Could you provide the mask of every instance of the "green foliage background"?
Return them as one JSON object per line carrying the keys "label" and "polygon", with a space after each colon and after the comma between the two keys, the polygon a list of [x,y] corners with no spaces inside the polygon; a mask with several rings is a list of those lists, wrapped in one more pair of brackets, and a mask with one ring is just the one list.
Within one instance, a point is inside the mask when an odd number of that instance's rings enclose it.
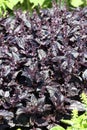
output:
{"label": "green foliage background", "polygon": [[[42,8],[51,8],[52,6],[52,1],[54,0],[0,0],[0,16],[4,16],[8,13],[12,14],[11,13],[14,11],[12,10],[18,9],[22,9],[24,11],[30,11],[32,13],[34,9],[38,7],[38,5]],[[55,0],[53,1],[57,1],[55,2],[62,6],[64,6],[65,2],[67,6],[68,4],[68,7],[76,7],[83,6],[81,7],[87,6],[87,0]]]}

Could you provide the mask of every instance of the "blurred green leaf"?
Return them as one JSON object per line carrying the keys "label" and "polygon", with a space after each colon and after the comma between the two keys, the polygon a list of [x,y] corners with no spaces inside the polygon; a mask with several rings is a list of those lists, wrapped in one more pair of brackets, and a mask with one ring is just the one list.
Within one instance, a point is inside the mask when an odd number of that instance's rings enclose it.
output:
{"label": "blurred green leaf", "polygon": [[58,125],[53,127],[49,130],[66,130],[64,128]]}
{"label": "blurred green leaf", "polygon": [[84,0],[71,0],[71,5],[75,7],[78,7],[85,3],[82,1]]}
{"label": "blurred green leaf", "polygon": [[14,6],[20,1],[18,0],[10,0],[6,1],[6,4],[9,9],[13,10]]}
{"label": "blurred green leaf", "polygon": [[31,3],[34,3],[34,6],[32,7],[38,6],[38,3],[41,7],[43,5],[44,1],[45,0],[30,0]]}

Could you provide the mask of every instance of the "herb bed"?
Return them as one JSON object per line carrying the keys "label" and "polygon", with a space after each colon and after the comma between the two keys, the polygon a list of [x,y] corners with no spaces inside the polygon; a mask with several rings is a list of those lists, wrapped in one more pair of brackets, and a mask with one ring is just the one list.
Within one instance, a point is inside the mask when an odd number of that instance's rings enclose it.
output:
{"label": "herb bed", "polygon": [[38,130],[49,129],[56,124],[60,124],[60,119],[65,118],[70,118],[70,114],[72,109],[77,108],[79,112],[83,112],[84,110],[83,104],[80,101],[80,95],[83,91],[87,92],[87,82],[86,84],[87,76],[87,7],[81,9],[77,9],[71,12],[67,11],[67,9],[60,10],[55,4],[52,9],[40,10],[38,15],[35,11],[30,18],[28,13],[22,13],[22,11],[15,11],[13,17],[0,18],[0,118],[0,130],[2,129],[2,126],[11,127],[12,130],[15,125],[27,127],[33,130]]}

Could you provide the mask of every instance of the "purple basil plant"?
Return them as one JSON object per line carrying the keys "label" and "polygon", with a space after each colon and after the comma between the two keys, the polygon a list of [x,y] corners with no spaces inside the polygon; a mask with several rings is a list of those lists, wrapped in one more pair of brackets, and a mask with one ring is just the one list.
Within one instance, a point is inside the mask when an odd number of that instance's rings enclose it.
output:
{"label": "purple basil plant", "polygon": [[32,16],[29,16],[29,13],[23,13],[19,10],[14,12],[14,16],[12,17],[9,16],[5,18],[0,18],[0,130],[1,130],[1,126],[6,126],[13,127],[17,125],[29,127],[32,130],[35,128],[41,129],[49,129],[51,125],[59,123],[59,120],[65,115],[69,115],[68,111],[72,110],[74,106],[80,111],[84,111],[80,100],[79,96],[82,91],[87,91],[87,81],[86,83],[87,77],[87,7],[70,12],[65,9],[60,10],[56,5],[51,9],[40,10],[38,15],[35,11]]}

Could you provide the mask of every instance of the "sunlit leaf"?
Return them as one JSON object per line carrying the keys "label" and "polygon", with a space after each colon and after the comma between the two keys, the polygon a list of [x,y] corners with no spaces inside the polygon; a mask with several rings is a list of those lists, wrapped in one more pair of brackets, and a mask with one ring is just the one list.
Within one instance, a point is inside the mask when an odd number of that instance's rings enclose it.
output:
{"label": "sunlit leaf", "polygon": [[20,3],[23,3],[24,1],[25,0],[20,0]]}
{"label": "sunlit leaf", "polygon": [[65,120],[63,119],[60,121],[66,124],[73,125],[73,124],[72,120]]}
{"label": "sunlit leaf", "polygon": [[84,2],[81,0],[71,0],[71,4],[72,6],[77,7],[81,6]]}
{"label": "sunlit leaf", "polygon": [[44,0],[39,0],[41,1],[37,0],[30,0],[31,3],[34,3],[34,7],[38,5],[38,3],[41,7],[44,2]]}
{"label": "sunlit leaf", "polygon": [[64,128],[58,125],[56,126],[55,126],[49,130],[66,130]]}
{"label": "sunlit leaf", "polygon": [[[13,10],[14,6],[20,1],[18,0],[8,0],[10,1],[6,1],[6,4],[9,9]],[[22,1],[21,0],[21,2],[22,2]]]}

